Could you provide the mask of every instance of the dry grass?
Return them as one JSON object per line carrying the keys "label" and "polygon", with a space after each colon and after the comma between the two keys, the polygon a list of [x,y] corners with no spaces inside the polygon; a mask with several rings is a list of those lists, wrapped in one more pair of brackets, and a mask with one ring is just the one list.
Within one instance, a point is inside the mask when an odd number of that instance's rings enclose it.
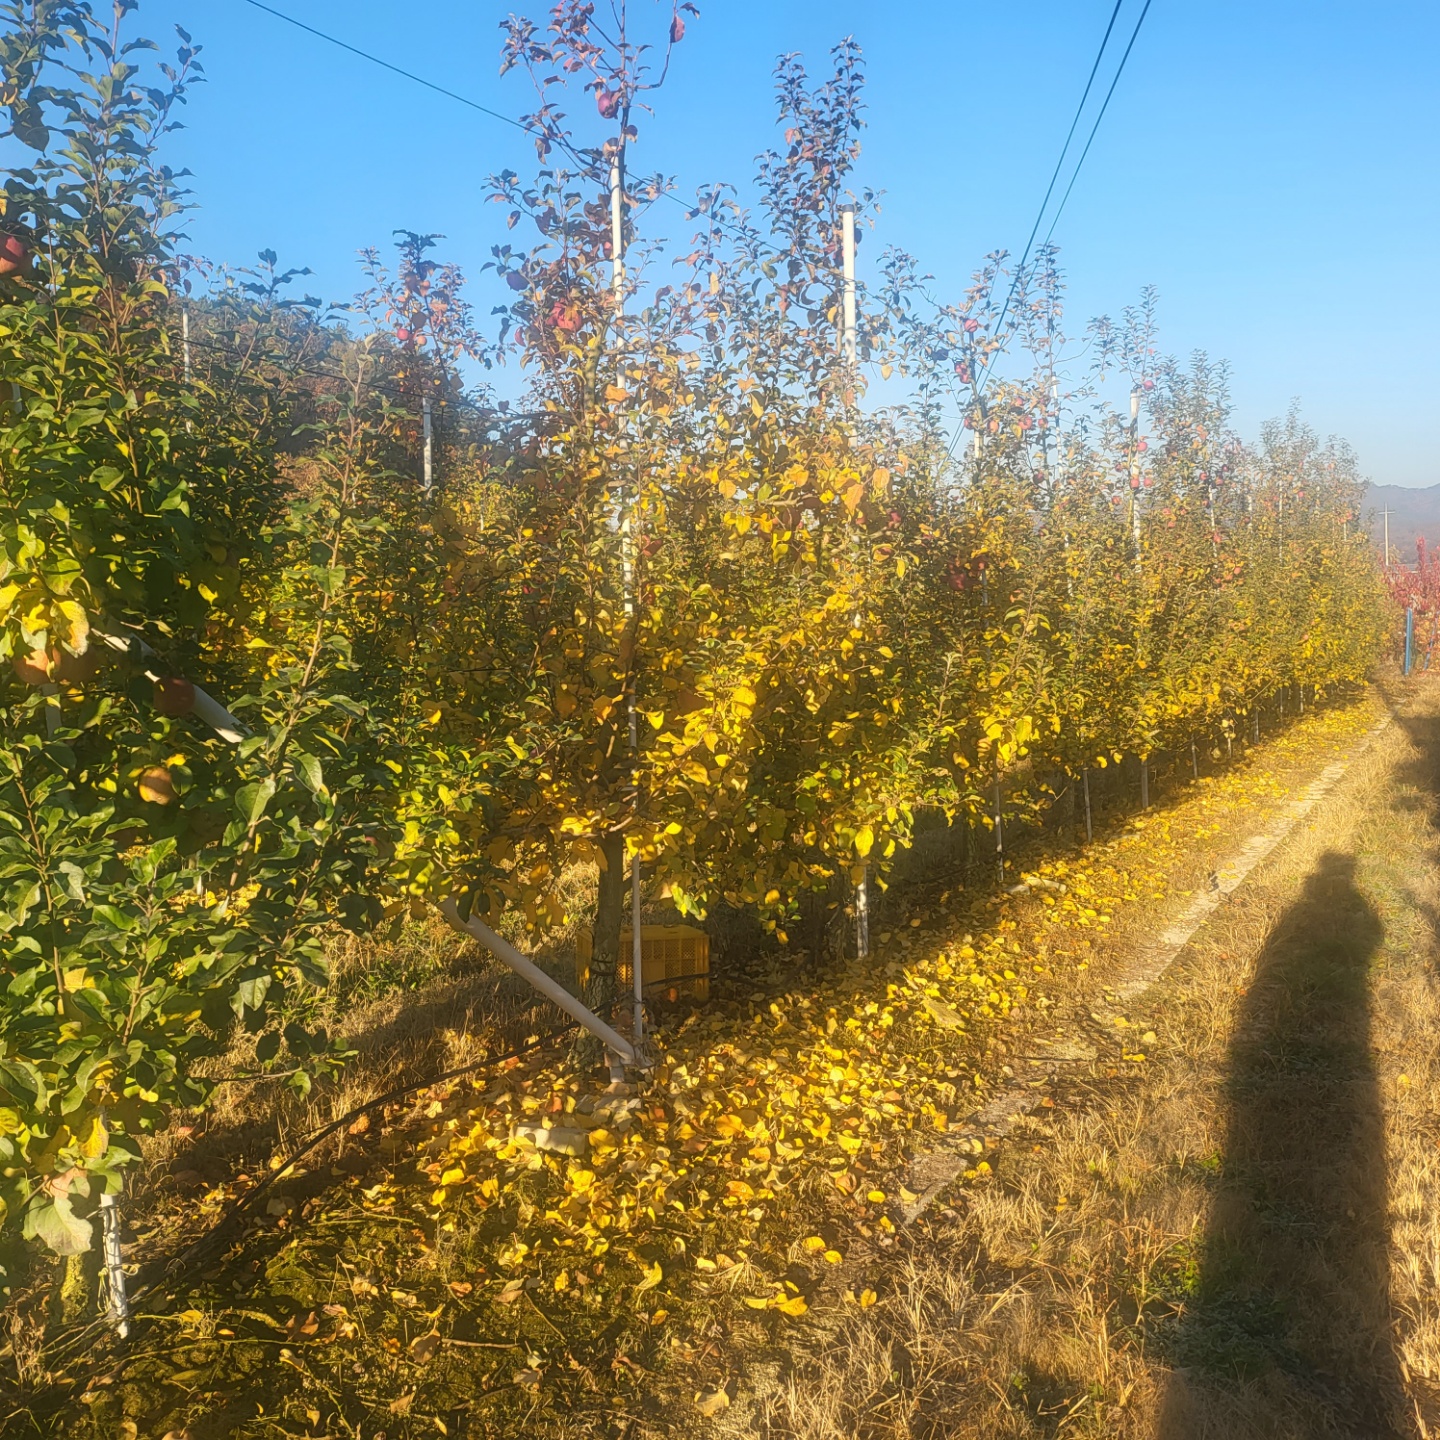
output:
{"label": "dry grass", "polygon": [[1440,824],[1440,694],[1432,688],[1397,698],[1400,719],[1341,787],[1205,928],[1133,1018],[1158,1033],[1148,1066],[1135,1078],[1099,1063],[1061,1083],[1049,1118],[1017,1129],[997,1160],[998,1177],[910,1235],[878,1306],[846,1315],[769,1396],[760,1430],[804,1440],[1089,1436],[1200,1440],[1407,1436],[1440,1433],[1440,1132],[1433,1098],[1440,1083],[1440,994],[1436,974]]}
{"label": "dry grass", "polygon": [[[222,1083],[211,1106],[194,1126],[177,1126],[147,1143],[144,1166],[131,1180],[133,1215],[149,1218],[137,1228],[136,1260],[173,1251],[189,1234],[213,1222],[214,1212],[176,1204],[176,1199],[194,1197],[244,1171],[264,1170],[304,1138],[380,1094],[510,1050],[565,1023],[565,1017],[509,971],[487,959],[477,947],[436,920],[414,923],[386,943],[342,938],[331,953],[331,990],[309,1023],[324,1025],[354,1053],[337,1080],[299,1096],[280,1078]],[[252,1037],[241,1036],[213,1065],[213,1074],[247,1076],[255,1072]],[[308,1158],[307,1167],[339,1160],[347,1143],[343,1133]]]}

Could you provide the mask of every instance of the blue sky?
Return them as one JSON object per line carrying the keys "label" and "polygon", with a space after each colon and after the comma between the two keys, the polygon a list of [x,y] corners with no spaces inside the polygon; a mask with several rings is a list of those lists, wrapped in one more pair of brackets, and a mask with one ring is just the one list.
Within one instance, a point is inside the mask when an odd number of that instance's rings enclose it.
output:
{"label": "blue sky", "polygon": [[[1232,361],[1239,423],[1249,433],[1297,397],[1316,428],[1348,437],[1377,483],[1440,484],[1430,425],[1440,387],[1437,178],[1440,168],[1440,7],[1431,0],[1155,0],[1058,232],[1072,330],[1096,312],[1118,313],[1149,282],[1161,290],[1162,345],[1181,354],[1200,348]],[[819,71],[833,42],[853,33],[867,54],[869,126],[857,181],[886,191],[875,241],[903,245],[935,276],[937,293],[958,295],[988,249],[1023,246],[1111,9],[1111,0],[1032,0],[1029,4],[910,0],[904,6],[852,0],[708,0],[691,26],[635,164],[675,174],[685,191],[705,179],[749,180],[755,154],[774,139],[770,71],[777,53],[801,50]],[[498,234],[499,211],[482,203],[485,175],[506,166],[523,170],[534,154],[522,134],[336,50],[237,0],[142,0],[139,28],[162,41],[181,22],[203,46],[208,83],[196,90],[170,157],[195,171],[194,245],[213,258],[242,263],[267,246],[316,272],[308,287],[330,299],[358,289],[357,248],[387,242],[396,226],[446,234],[443,252],[476,276]],[[510,114],[528,102],[522,79],[498,77],[499,22],[511,7],[486,0],[278,0],[276,7]],[[1115,35],[1126,39],[1144,0],[1125,0]],[[684,212],[664,206],[653,223],[678,235]],[[483,314],[491,301],[481,281],[472,295]]]}

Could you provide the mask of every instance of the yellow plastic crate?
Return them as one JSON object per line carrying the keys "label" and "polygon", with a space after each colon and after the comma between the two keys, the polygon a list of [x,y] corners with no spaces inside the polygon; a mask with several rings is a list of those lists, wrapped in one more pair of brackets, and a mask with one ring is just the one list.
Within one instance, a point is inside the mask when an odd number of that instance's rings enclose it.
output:
{"label": "yellow plastic crate", "polygon": [[[641,928],[642,960],[642,984],[645,993],[669,1000],[688,998],[701,1002],[708,1001],[709,937],[703,930],[687,925],[648,925]],[[621,929],[617,985],[620,993],[629,993],[633,987],[632,966],[633,943],[631,928]],[[587,980],[592,950],[590,931],[580,931],[576,938],[577,983],[582,989]]]}

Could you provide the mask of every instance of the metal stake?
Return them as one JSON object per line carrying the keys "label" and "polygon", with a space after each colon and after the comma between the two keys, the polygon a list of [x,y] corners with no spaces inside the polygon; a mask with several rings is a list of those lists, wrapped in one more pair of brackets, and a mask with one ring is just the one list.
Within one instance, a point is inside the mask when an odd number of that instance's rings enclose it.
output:
{"label": "metal stake", "polygon": [[1003,818],[1000,781],[997,777],[995,784],[995,819],[996,841],[995,849],[999,879],[1003,887],[1005,877],[1005,860],[1003,840]]}
{"label": "metal stake", "polygon": [[868,893],[868,867],[862,867],[862,875],[855,887],[855,923],[857,958],[862,959],[868,958],[870,953],[870,939]]}
{"label": "metal stake", "polygon": [[[854,385],[854,371],[858,361],[855,247],[855,206],[847,204],[841,207],[842,273],[843,280],[840,339],[841,356],[850,373],[849,380]],[[870,954],[870,938],[868,892],[868,866],[862,866],[861,877],[854,887],[854,909],[857,959],[867,959]],[[862,619],[857,611],[852,623],[858,630]]]}
{"label": "metal stake", "polygon": [[433,430],[431,397],[427,394],[422,399],[423,451],[423,466],[422,481],[425,494],[430,495],[433,488]]}
{"label": "metal stake", "polygon": [[[623,314],[626,273],[624,251],[622,138],[621,144],[612,159],[610,170],[610,196],[612,291],[618,343],[618,325]],[[642,893],[642,865],[638,853],[631,860],[633,1036],[637,1052],[644,1038]],[[633,638],[635,623],[635,572],[633,521],[635,509],[633,503],[621,521],[622,570],[624,612]],[[638,758],[638,724],[632,672],[627,695],[628,736],[637,814],[639,803]]]}
{"label": "metal stake", "polygon": [[841,209],[842,232],[843,322],[841,337],[841,352],[846,364],[853,369],[857,363],[856,320],[855,229],[854,205],[843,205]]}
{"label": "metal stake", "polygon": [[102,1249],[107,1291],[107,1313],[120,1339],[128,1338],[130,1314],[122,1259],[120,1233],[121,1220],[117,1198],[107,1191],[100,1197],[100,1211],[102,1226]]}
{"label": "metal stake", "polygon": [[[633,1019],[633,1034],[638,1048],[644,1034],[643,981],[643,933],[641,923],[641,890],[642,866],[637,853],[631,863]],[[632,709],[632,727],[634,722]]]}

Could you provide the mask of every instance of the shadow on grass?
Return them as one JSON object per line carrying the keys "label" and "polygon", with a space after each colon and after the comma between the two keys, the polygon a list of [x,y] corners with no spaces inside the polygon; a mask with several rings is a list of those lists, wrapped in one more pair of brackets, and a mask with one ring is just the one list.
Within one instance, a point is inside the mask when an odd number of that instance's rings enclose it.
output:
{"label": "shadow on grass", "polygon": [[1241,1006],[1231,1042],[1226,1090],[1229,1113],[1222,1168],[1194,1291],[1168,1338],[1174,1372],[1156,1435],[1172,1440],[1232,1433],[1226,1425],[1261,1410],[1281,1426],[1274,1435],[1369,1437],[1411,1436],[1392,1333],[1388,1275],[1388,1221],[1383,1114],[1370,1040],[1369,971],[1384,934],[1379,918],[1355,884],[1352,856],[1324,854],[1300,896],[1273,928]]}

